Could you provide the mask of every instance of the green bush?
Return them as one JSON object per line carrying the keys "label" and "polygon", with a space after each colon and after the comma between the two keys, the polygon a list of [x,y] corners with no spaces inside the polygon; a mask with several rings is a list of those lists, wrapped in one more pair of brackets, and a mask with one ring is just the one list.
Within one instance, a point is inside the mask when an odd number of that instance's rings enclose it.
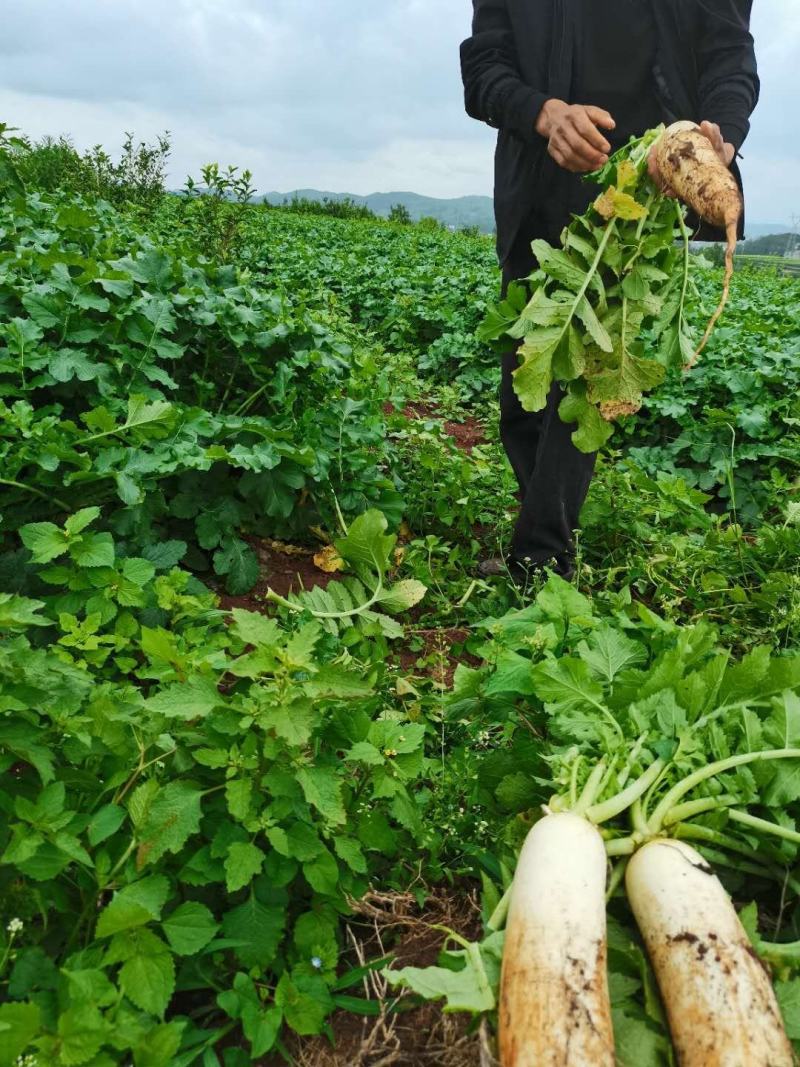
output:
{"label": "green bush", "polygon": [[69,138],[62,136],[58,138],[48,137],[19,149],[16,154],[16,161],[21,176],[27,185],[44,192],[103,198],[116,206],[131,205],[151,214],[165,195],[165,177],[171,146],[168,134],[164,134],[153,144],[135,142],[133,133],[126,133],[119,159],[115,161],[99,144],[81,154]]}
{"label": "green bush", "polygon": [[388,221],[396,223],[406,225],[412,222],[410,211],[405,205],[398,203],[391,206]]}

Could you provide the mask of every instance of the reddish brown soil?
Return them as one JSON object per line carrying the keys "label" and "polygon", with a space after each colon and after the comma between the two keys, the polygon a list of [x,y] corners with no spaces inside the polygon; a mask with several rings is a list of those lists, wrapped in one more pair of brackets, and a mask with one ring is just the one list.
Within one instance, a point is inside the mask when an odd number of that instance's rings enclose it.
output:
{"label": "reddish brown soil", "polygon": [[[237,596],[220,593],[221,607],[228,612],[236,608],[256,612],[263,612],[268,608],[267,593],[270,589],[282,596],[317,586],[324,588],[339,574],[329,574],[319,569],[314,562],[314,549],[283,545],[278,542],[247,538],[258,557],[261,567],[260,577],[255,587],[248,594]],[[415,652],[399,642],[395,644],[395,658],[405,674],[431,678],[437,687],[450,688],[459,661],[478,666],[478,661],[469,655],[453,656],[453,646],[463,644],[469,636],[469,631],[462,628],[413,629],[406,637],[406,641],[415,636],[422,639],[425,647]],[[416,614],[413,608],[409,617],[412,625]],[[431,660],[419,668],[416,661]]]}
{"label": "reddish brown soil", "polygon": [[[404,647],[399,651],[398,660],[405,674],[410,675],[417,673],[431,678],[438,687],[451,688],[456,668],[460,662],[476,667],[479,663],[476,658],[462,653],[457,657],[452,654],[453,646],[463,644],[470,635],[470,631],[462,628],[435,628],[431,629],[417,629],[407,637],[415,636],[423,640],[424,648],[418,652]],[[422,668],[416,666],[418,660],[429,660],[433,661]]]}
{"label": "reddish brown soil", "polygon": [[475,446],[482,444],[486,441],[484,428],[475,417],[469,417],[464,423],[458,423],[450,421],[445,422],[444,427],[446,433],[453,438],[460,449],[470,454]]}
{"label": "reddish brown soil", "polygon": [[[470,455],[476,445],[484,443],[486,439],[484,428],[476,418],[471,416],[462,422],[458,422],[450,420],[442,421],[438,414],[438,405],[434,402],[415,401],[407,403],[402,412],[405,417],[412,420],[421,420],[425,419],[441,421],[445,433],[453,438],[458,448]],[[391,404],[387,404],[385,410],[388,415],[393,411]]]}
{"label": "reddish brown soil", "polygon": [[251,538],[246,538],[257,554],[260,565],[260,576],[254,589],[244,596],[221,595],[221,607],[229,611],[236,607],[251,611],[264,611],[266,592],[270,589],[282,596],[317,586],[326,587],[336,576],[324,572],[316,566],[313,559],[316,549],[282,545],[277,542]]}
{"label": "reddish brown soil", "polygon": [[438,419],[438,403],[434,402],[415,401],[407,403],[402,413],[409,419]]}

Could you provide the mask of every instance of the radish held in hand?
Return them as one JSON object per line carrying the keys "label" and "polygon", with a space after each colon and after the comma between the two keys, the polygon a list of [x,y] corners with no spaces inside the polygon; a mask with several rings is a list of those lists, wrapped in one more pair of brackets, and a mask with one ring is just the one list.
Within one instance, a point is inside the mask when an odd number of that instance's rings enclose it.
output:
{"label": "radish held in hand", "polygon": [[725,275],[722,299],[710,321],[695,356],[703,349],[728,299],[739,222],[742,212],[742,197],[734,176],[718,155],[712,144],[695,123],[683,121],[669,126],[654,147],[659,173],[673,192],[705,221],[726,232],[727,243],[725,261]]}
{"label": "radish held in hand", "polygon": [[752,947],[726,891],[701,855],[683,842],[661,838],[644,845],[629,862],[625,878],[628,897],[649,954],[662,994],[680,1067],[790,1067],[795,1061],[783,1025],[770,978]]}
{"label": "radish held in hand", "polygon": [[531,829],[519,857],[511,897],[502,970],[499,1015],[499,1040],[501,1067],[613,1067],[615,1059],[606,966],[606,916],[605,911],[606,855],[602,838],[596,827],[580,816],[568,812],[548,815]]}

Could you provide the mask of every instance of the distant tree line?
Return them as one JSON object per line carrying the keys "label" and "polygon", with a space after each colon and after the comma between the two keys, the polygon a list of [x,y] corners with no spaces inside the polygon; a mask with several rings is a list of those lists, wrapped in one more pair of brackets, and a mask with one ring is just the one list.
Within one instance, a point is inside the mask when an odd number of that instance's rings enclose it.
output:
{"label": "distant tree line", "polygon": [[[333,199],[326,197],[321,200],[295,196],[276,203],[264,199],[264,206],[269,209],[307,215],[317,215],[350,220],[370,220],[412,226],[431,231],[448,231],[452,228],[442,221],[432,216],[424,216],[415,222],[407,206],[401,203],[397,203],[391,206],[387,217],[379,215],[366,205],[357,202],[350,198]],[[457,232],[470,236],[481,236],[481,230],[477,225],[459,226]]]}
{"label": "distant tree line", "polygon": [[[785,257],[800,252],[800,234],[786,232],[781,234],[774,234],[748,240],[741,242],[737,248],[737,255]],[[693,244],[693,251],[698,254],[716,266],[721,266],[724,262],[725,249],[724,242],[710,243]]]}
{"label": "distant tree line", "polygon": [[279,204],[274,204],[265,199],[264,207],[305,215],[320,215],[343,219],[377,219],[375,213],[365,205],[359,204],[350,198],[318,200],[304,197],[294,197],[290,199],[285,199]]}
{"label": "distant tree line", "polygon": [[739,249],[741,254],[756,255],[777,255],[781,256],[789,254],[800,249],[800,235],[796,233],[773,234],[748,240],[742,243]]}

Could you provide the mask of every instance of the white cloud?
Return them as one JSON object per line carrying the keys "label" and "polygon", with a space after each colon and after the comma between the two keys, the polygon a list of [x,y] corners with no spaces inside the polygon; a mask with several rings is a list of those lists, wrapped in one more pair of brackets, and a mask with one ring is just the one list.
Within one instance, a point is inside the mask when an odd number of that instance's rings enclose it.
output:
{"label": "white cloud", "polygon": [[[59,0],[29,0],[6,11],[0,45],[0,116],[33,136],[69,131],[80,147],[100,142],[113,149],[128,128],[146,140],[169,128],[173,136],[172,184],[211,160],[251,167],[260,190],[312,187],[359,193],[405,189],[441,196],[491,192],[493,132],[464,115],[458,63],[458,44],[469,31],[470,0],[201,0]],[[753,19],[765,90],[744,155],[751,219],[777,221],[799,209],[797,111],[791,107],[800,55],[800,3],[796,0],[757,0]]]}

